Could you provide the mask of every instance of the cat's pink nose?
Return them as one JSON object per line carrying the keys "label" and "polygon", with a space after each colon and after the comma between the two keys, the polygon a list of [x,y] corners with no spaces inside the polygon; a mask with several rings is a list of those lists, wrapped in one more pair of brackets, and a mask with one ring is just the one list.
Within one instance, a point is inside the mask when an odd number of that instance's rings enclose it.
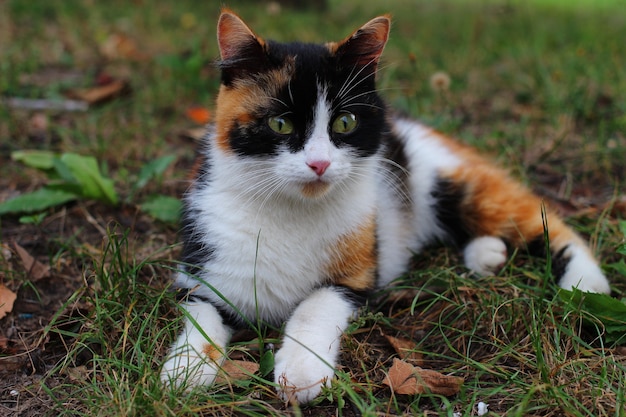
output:
{"label": "cat's pink nose", "polygon": [[330,165],[330,161],[324,160],[317,160],[315,161],[307,162],[307,164],[317,175],[321,177],[329,166]]}

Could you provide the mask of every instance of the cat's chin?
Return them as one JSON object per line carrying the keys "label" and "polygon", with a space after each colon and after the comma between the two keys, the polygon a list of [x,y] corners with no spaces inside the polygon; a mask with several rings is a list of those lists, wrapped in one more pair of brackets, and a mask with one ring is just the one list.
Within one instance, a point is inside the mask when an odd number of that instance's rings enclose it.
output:
{"label": "cat's chin", "polygon": [[309,182],[303,184],[301,188],[301,193],[305,198],[314,199],[319,198],[325,195],[331,188],[331,184],[328,182],[318,180]]}

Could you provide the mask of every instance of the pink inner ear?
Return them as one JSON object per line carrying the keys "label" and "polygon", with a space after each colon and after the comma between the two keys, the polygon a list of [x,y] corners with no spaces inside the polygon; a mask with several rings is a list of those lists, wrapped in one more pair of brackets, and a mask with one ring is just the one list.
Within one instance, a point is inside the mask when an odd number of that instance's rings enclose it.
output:
{"label": "pink inner ear", "polygon": [[228,60],[235,57],[248,45],[252,42],[259,42],[259,40],[249,28],[239,17],[232,13],[228,12],[223,12],[219,18],[217,34],[219,48],[222,60]]}

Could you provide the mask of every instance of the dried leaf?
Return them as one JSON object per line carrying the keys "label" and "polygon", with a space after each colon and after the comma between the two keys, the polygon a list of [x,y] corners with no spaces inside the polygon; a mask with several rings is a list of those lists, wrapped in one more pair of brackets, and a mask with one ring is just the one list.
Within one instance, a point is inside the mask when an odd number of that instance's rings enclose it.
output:
{"label": "dried leaf", "polygon": [[0,351],[3,351],[7,349],[8,347],[8,338],[3,335],[0,335]]}
{"label": "dried leaf", "polygon": [[463,378],[444,375],[436,371],[423,369],[412,365],[395,357],[393,364],[383,382],[383,384],[388,385],[394,393],[411,395],[425,393],[429,393],[450,396],[458,393],[463,383]]}
{"label": "dried leaf", "polygon": [[130,88],[127,82],[122,80],[112,80],[110,83],[89,88],[68,90],[66,94],[71,98],[83,101],[90,104],[100,103],[118,96],[128,93]]}
{"label": "dried leaf", "polygon": [[64,373],[69,377],[70,381],[74,382],[78,382],[85,381],[89,377],[92,372],[92,370],[83,365],[71,368],[67,368]]}
{"label": "dried leaf", "polygon": [[198,127],[196,128],[188,129],[180,133],[181,138],[190,139],[194,141],[199,141],[203,139],[206,135],[207,131],[205,127]]}
{"label": "dried leaf", "polygon": [[141,52],[137,44],[133,38],[119,33],[114,33],[107,37],[100,47],[100,52],[107,58],[112,60],[119,59],[143,60],[147,57],[145,53]]}
{"label": "dried leaf", "polygon": [[423,365],[423,357],[421,353],[415,351],[415,342],[405,339],[385,335],[385,337],[400,357],[401,358],[415,365]]}
{"label": "dried leaf", "polygon": [[15,293],[6,287],[2,284],[0,284],[0,320],[4,317],[10,312],[12,311],[14,302],[17,297]]}
{"label": "dried leaf", "polygon": [[43,264],[35,259],[22,247],[15,241],[13,244],[15,250],[18,254],[26,270],[29,274],[31,279],[34,281],[49,277],[50,275],[50,266]]}
{"label": "dried leaf", "polygon": [[393,364],[383,382],[383,384],[388,385],[392,390],[394,392],[398,394],[409,394],[422,393],[423,391],[417,391],[418,385],[414,373],[415,366],[394,357]]}
{"label": "dried leaf", "polygon": [[251,375],[255,374],[259,369],[259,363],[240,360],[226,360],[222,366],[222,371],[217,377],[216,381],[220,382],[224,382],[238,380],[246,380],[251,378]]}
{"label": "dried leaf", "polygon": [[211,114],[209,110],[205,108],[201,107],[194,107],[187,109],[186,113],[187,117],[196,123],[203,125],[208,123],[211,119]]}

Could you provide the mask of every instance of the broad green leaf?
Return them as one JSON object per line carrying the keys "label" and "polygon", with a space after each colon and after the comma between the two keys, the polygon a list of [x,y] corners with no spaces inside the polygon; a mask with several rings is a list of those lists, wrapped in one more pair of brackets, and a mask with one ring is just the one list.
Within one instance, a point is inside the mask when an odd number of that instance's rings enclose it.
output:
{"label": "broad green leaf", "polygon": [[37,225],[42,223],[41,222],[46,218],[47,214],[44,212],[40,213],[37,213],[29,215],[21,216],[18,221],[22,224],[33,224]]}
{"label": "broad green leaf", "polygon": [[61,181],[66,183],[79,185],[78,181],[72,172],[72,171],[63,161],[60,157],[53,159],[54,171],[57,175],[57,179]]}
{"label": "broad green leaf", "polygon": [[142,211],[146,212],[153,217],[164,222],[171,223],[175,223],[179,221],[182,206],[180,200],[173,197],[162,195],[155,195],[146,200],[141,206]]}
{"label": "broad green leaf", "polygon": [[274,368],[274,364],[275,360],[273,351],[269,350],[266,350],[261,357],[259,363],[259,369],[260,375],[264,377],[268,375]]}
{"label": "broad green leaf", "polygon": [[113,185],[113,181],[108,178],[104,178],[100,172],[96,159],[90,156],[86,156],[70,153],[65,153],[59,159],[69,170],[82,187],[82,193],[84,197],[91,198],[103,201],[113,205],[117,204],[118,198]]}
{"label": "broad green leaf", "polygon": [[41,211],[51,207],[58,206],[70,201],[75,200],[79,197],[76,194],[62,190],[46,188],[43,188],[33,192],[21,195],[0,204],[0,215],[11,213],[15,214],[20,213],[33,213]]}
{"label": "broad green leaf", "polygon": [[608,267],[609,267],[622,275],[622,276],[626,277],[626,263],[623,258],[619,260],[621,261],[609,264],[608,263]]}
{"label": "broad green leaf", "polygon": [[167,168],[175,159],[175,155],[167,155],[156,159],[144,165],[140,171],[138,178],[137,183],[133,186],[134,190],[138,190],[144,187],[150,180],[163,174],[163,173]]}
{"label": "broad green leaf", "polygon": [[605,294],[588,293],[575,289],[572,291],[560,290],[561,299],[574,310],[579,309],[588,313],[602,322],[605,327],[606,332],[605,336],[606,340],[610,342],[623,341],[626,328],[626,303]]}
{"label": "broad green leaf", "polygon": [[57,156],[56,154],[50,151],[34,150],[23,150],[12,152],[11,157],[14,161],[22,162],[23,164],[39,169],[44,170],[48,170],[54,168],[54,160]]}

